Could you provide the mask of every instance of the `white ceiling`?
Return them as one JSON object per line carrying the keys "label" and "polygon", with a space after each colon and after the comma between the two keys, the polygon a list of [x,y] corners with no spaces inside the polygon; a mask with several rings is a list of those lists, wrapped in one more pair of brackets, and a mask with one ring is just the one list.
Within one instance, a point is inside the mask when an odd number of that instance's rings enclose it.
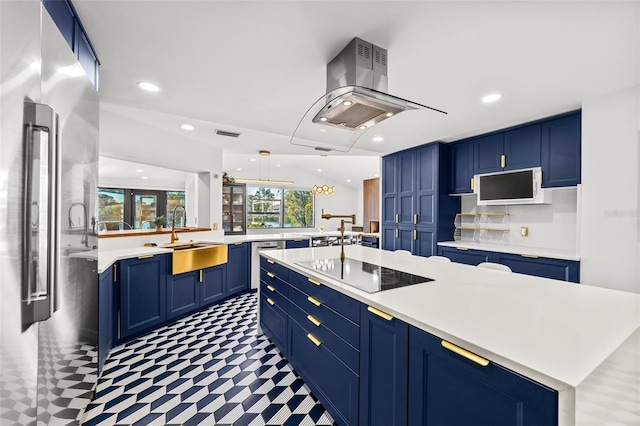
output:
{"label": "white ceiling", "polygon": [[[449,112],[447,116],[426,111],[408,111],[371,130],[359,140],[347,156],[376,156],[436,140],[450,141],[579,108],[584,99],[639,85],[639,1],[508,1],[186,1],[121,1],[73,0],[75,6],[101,61],[100,90],[103,111],[117,111],[133,120],[186,135],[178,126],[188,122],[196,127],[186,138],[222,148],[224,169],[230,172],[239,167],[254,178],[260,169],[246,160],[261,148],[272,151],[271,162],[307,167],[295,155],[316,156],[314,150],[289,144],[291,135],[307,109],[326,91],[326,65],[355,35],[388,50],[389,93]],[[348,168],[333,158],[345,155],[332,152],[324,168],[339,180],[361,181],[377,172],[377,161],[350,160]],[[135,83],[145,80],[160,85],[160,93],[140,91]],[[481,96],[499,91],[503,98],[494,104],[482,105]],[[243,133],[237,140],[214,135],[215,128]],[[107,133],[127,137],[125,127]],[[370,137],[383,135],[385,142],[373,143]]]}

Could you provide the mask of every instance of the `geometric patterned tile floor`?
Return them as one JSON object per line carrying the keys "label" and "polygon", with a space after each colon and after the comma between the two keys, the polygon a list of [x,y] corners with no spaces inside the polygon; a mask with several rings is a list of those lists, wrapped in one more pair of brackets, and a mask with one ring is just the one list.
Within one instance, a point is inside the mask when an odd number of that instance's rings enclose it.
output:
{"label": "geometric patterned tile floor", "polygon": [[257,293],[247,293],[158,329],[133,341],[112,349],[97,384],[95,398],[87,407],[83,416],[83,425],[222,425],[245,426],[272,425],[333,425],[334,421],[273,344],[263,335],[257,335]]}

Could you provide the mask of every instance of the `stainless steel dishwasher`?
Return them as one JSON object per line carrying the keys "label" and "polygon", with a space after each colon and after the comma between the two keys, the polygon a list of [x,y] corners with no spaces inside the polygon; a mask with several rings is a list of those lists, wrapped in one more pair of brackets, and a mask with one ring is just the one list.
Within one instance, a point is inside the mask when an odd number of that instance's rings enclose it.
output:
{"label": "stainless steel dishwasher", "polygon": [[252,243],[251,262],[251,289],[258,289],[260,281],[260,267],[259,250],[269,250],[284,249],[286,248],[286,244],[284,240],[271,240],[267,241],[256,241]]}

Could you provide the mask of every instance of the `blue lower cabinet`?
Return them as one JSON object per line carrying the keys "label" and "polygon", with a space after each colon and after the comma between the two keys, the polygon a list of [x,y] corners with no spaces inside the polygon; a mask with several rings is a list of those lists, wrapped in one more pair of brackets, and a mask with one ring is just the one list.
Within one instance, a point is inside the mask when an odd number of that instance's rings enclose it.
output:
{"label": "blue lower cabinet", "polygon": [[250,276],[250,243],[246,242],[247,243],[228,244],[228,260],[226,265],[228,273],[227,276],[227,295],[229,296],[241,293],[249,290],[251,281]]}
{"label": "blue lower cabinet", "polygon": [[578,283],[579,281],[579,261],[574,261],[537,257],[532,257],[514,254],[500,253],[494,253],[494,262],[503,264],[509,266],[513,272],[559,280]]}
{"label": "blue lower cabinet", "polygon": [[120,306],[121,310],[120,323],[120,337],[125,338],[153,328],[166,320],[166,255],[160,254],[151,256],[144,256],[139,258],[127,259],[120,261]]}
{"label": "blue lower cabinet", "polygon": [[284,356],[288,356],[287,341],[287,325],[288,319],[286,303],[282,303],[271,295],[262,292],[260,298],[260,326],[265,334],[273,341]]}
{"label": "blue lower cabinet", "polygon": [[293,239],[295,240],[286,240],[285,244],[285,248],[287,249],[300,248],[306,248],[310,247],[310,240],[308,239],[301,239],[297,240]]}
{"label": "blue lower cabinet", "polygon": [[409,328],[408,324],[374,308],[362,305],[361,311],[360,376],[360,422],[364,425],[397,426],[407,424],[407,398],[409,368],[408,361]]}
{"label": "blue lower cabinet", "polygon": [[411,373],[409,388],[409,426],[426,425],[473,426],[558,426],[558,397],[557,392],[492,362],[482,366],[444,347],[441,339],[410,326],[410,347],[409,366]]}
{"label": "blue lower cabinet", "polygon": [[114,291],[116,287],[116,283],[114,273],[115,266],[111,266],[99,275],[98,302],[98,373],[100,373],[110,350],[113,346],[115,333],[114,332],[115,323],[114,318]]}
{"label": "blue lower cabinet", "polygon": [[420,256],[427,257],[431,256],[437,253],[436,238],[436,228],[428,227],[416,227],[415,234],[415,239],[414,244],[415,250],[413,254]]}
{"label": "blue lower cabinet", "polygon": [[381,249],[386,250],[392,251],[396,250],[397,240],[396,234],[398,233],[397,226],[392,227],[388,227],[383,224],[381,233],[382,241]]}
{"label": "blue lower cabinet", "polygon": [[206,306],[222,300],[227,296],[227,292],[226,288],[227,284],[227,265],[223,264],[202,270],[202,281],[200,291],[200,306]]}
{"label": "blue lower cabinet", "polygon": [[365,247],[378,248],[379,248],[379,239],[378,237],[370,236],[362,236],[361,239],[361,245]]}
{"label": "blue lower cabinet", "polygon": [[494,253],[490,252],[460,248],[452,247],[445,247],[441,246],[437,249],[440,256],[444,256],[448,258],[453,262],[466,264],[475,266],[483,262],[491,262],[493,258]]}
{"label": "blue lower cabinet", "polygon": [[307,329],[289,317],[288,326],[288,359],[308,386],[339,425],[358,425],[359,408],[358,404],[359,384],[359,377],[326,347],[323,341],[313,334],[313,330]]}
{"label": "blue lower cabinet", "polygon": [[201,271],[194,271],[175,275],[167,274],[167,319],[173,319],[196,311],[200,306],[200,284],[202,280],[202,275]]}

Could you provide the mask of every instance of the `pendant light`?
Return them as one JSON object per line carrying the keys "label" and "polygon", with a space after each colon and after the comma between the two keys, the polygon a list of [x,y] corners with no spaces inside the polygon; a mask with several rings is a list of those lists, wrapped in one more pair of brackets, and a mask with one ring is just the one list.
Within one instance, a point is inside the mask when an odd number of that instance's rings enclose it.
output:
{"label": "pendant light", "polygon": [[[262,179],[262,158],[260,160],[260,171],[259,178],[235,178],[235,182],[241,182],[255,184],[265,184],[286,185],[290,185],[294,184],[294,181],[288,180],[272,180],[269,178],[270,174],[270,162],[269,158],[266,160],[268,161],[267,168],[267,179]],[[257,151],[261,157],[269,157],[270,155],[270,151],[264,150]]]}

